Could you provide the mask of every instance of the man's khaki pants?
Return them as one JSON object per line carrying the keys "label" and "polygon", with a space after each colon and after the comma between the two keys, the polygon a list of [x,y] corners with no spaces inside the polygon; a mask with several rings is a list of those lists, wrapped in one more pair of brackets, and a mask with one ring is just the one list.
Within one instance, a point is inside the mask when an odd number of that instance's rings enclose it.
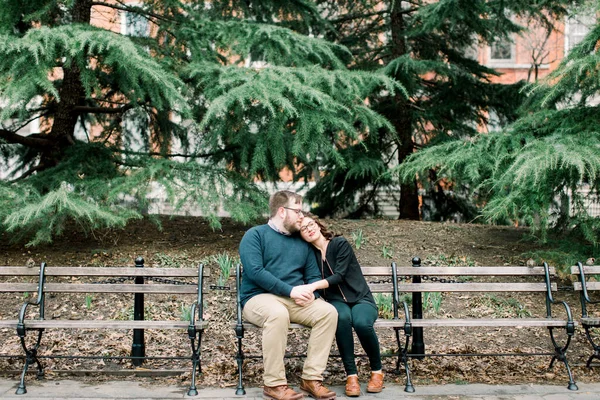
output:
{"label": "man's khaki pants", "polygon": [[337,327],[337,312],[332,305],[319,298],[304,307],[297,305],[293,299],[271,294],[259,294],[248,300],[243,309],[243,315],[244,319],[262,328],[263,332],[262,341],[264,372],[264,385],[271,387],[287,384],[284,362],[284,358],[287,342],[287,338],[290,322],[299,323],[312,328],[308,344],[307,354],[301,378],[307,380],[323,380],[322,374],[326,367],[330,351]]}

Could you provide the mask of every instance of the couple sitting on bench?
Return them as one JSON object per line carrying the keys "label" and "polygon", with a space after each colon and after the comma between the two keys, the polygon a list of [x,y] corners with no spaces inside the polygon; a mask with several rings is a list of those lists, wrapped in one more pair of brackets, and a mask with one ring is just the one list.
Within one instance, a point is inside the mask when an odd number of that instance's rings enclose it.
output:
{"label": "couple sitting on bench", "polygon": [[296,322],[311,328],[307,354],[301,378],[300,390],[318,400],[333,400],[337,395],[322,384],[323,377],[334,336],[342,359],[347,378],[345,392],[347,396],[360,396],[360,390],[354,353],[353,327],[369,359],[371,372],[366,392],[377,393],[383,389],[383,377],[379,343],[373,325],[378,315],[377,306],[362,273],[355,255],[348,242],[343,237],[334,237],[316,217],[302,211],[302,196],[290,191],[280,191],[271,196],[269,203],[270,218],[267,224],[254,227],[247,231],[240,244],[239,252],[244,269],[240,293],[244,319],[262,328],[262,339],[264,374],[264,397],[273,400],[298,400],[304,396],[287,386],[284,360],[289,322]]}

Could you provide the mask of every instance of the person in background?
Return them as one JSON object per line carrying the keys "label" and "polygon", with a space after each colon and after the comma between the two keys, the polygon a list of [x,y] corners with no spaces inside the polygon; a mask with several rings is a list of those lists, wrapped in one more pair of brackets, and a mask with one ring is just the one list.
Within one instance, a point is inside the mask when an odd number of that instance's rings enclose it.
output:
{"label": "person in background", "polygon": [[303,398],[303,394],[295,391],[288,386],[285,369],[284,358],[290,321],[311,327],[306,359],[303,368],[300,387],[301,391],[318,400],[333,400],[337,395],[322,384],[324,371],[326,367],[337,324],[337,313],[334,307],[320,298],[316,298],[310,284],[321,279],[317,261],[311,248],[298,234],[303,216],[301,195],[288,191],[279,191],[271,196],[269,203],[270,218],[267,224],[254,227],[245,233],[238,249],[243,267],[240,293],[244,319],[262,328],[262,341],[264,372],[264,383],[263,394],[266,399],[279,400],[297,400]]}
{"label": "person in background", "polygon": [[320,290],[322,297],[334,306],[338,312],[338,324],[336,334],[336,340],[347,377],[345,389],[346,395],[352,397],[359,396],[361,390],[358,378],[354,352],[353,327],[360,342],[368,357],[371,370],[370,379],[367,385],[367,393],[378,393],[382,391],[384,378],[382,367],[379,341],[374,328],[374,324],[378,316],[378,309],[372,294],[364,277],[357,259],[350,245],[346,239],[340,236],[335,236],[313,214],[305,213],[300,230],[302,238],[313,246],[318,260],[322,279],[310,285],[313,290]]}

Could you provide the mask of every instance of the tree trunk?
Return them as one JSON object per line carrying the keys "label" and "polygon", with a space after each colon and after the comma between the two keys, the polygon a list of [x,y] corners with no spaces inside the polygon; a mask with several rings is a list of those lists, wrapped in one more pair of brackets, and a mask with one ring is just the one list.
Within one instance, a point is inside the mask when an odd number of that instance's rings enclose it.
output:
{"label": "tree trunk", "polygon": [[[413,131],[410,105],[407,99],[401,94],[394,95],[394,104],[391,110],[390,120],[393,123],[398,135],[398,161],[400,165],[414,150]],[[391,50],[392,58],[395,59],[408,53],[407,45],[403,35],[405,28],[405,22],[403,17],[401,1],[393,1],[391,4]],[[401,190],[399,204],[399,208],[400,212],[399,219],[419,220],[419,207],[418,190],[415,177],[411,183],[402,183],[400,189]]]}
{"label": "tree trunk", "polygon": [[[63,81],[58,91],[60,100],[57,105],[53,120],[52,128],[48,137],[53,143],[52,148],[42,153],[40,165],[43,169],[57,165],[64,156],[64,151],[75,143],[74,134],[78,118],[78,114],[75,110],[75,106],[84,105],[85,93],[80,77],[80,67],[74,59],[70,65],[62,68],[63,74]],[[73,6],[72,17],[74,23],[82,23],[89,24],[91,17],[92,0],[77,0]]]}

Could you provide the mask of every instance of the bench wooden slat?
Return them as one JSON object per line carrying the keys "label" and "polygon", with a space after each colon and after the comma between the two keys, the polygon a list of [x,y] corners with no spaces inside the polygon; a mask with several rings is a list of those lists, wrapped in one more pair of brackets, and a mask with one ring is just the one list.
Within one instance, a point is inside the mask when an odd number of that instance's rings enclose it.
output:
{"label": "bench wooden slat", "polygon": [[583,325],[592,326],[600,326],[600,317],[584,317],[586,318],[581,318],[581,322]]}
{"label": "bench wooden slat", "polygon": [[[366,276],[386,276],[391,277],[392,275],[392,270],[391,266],[362,266],[361,269],[363,275]],[[236,271],[232,269],[231,274],[231,276],[235,276]]]}
{"label": "bench wooden slat", "polygon": [[[398,276],[414,275],[429,276],[456,276],[460,275],[469,276],[517,276],[521,275],[526,276],[540,276],[545,274],[543,267],[497,266],[499,267],[397,267]],[[555,275],[555,267],[549,267],[549,271],[551,275]]]}
{"label": "bench wooden slat", "polygon": [[[587,266],[583,266],[584,273],[587,274],[600,274],[600,266],[589,266],[585,265]],[[571,274],[579,275],[579,270],[578,266],[572,266],[571,269]]]}
{"label": "bench wooden slat", "polygon": [[390,283],[379,283],[377,284],[373,283],[369,283],[369,289],[370,287],[372,293],[388,293],[392,294],[393,292],[393,285]]}
{"label": "bench wooden slat", "polygon": [[[566,326],[567,322],[566,320],[539,318],[497,318],[493,319],[425,319],[419,320],[415,319],[411,321],[413,327],[493,327],[497,326],[512,327],[562,327]],[[577,322],[573,323],[577,326]]]}
{"label": "bench wooden slat", "polygon": [[44,285],[44,291],[48,293],[54,292],[55,293],[137,293],[160,294],[197,294],[199,288],[195,285],[154,284],[143,284],[139,285],[135,284],[81,284],[59,283],[48,283]]}
{"label": "bench wooden slat", "polygon": [[[544,283],[478,283],[471,282],[459,283],[441,283],[429,282],[427,283],[402,283],[398,284],[398,290],[400,293],[405,292],[490,292],[546,292],[546,284]],[[553,291],[557,291],[557,283],[551,283],[551,287]]]}
{"label": "bench wooden slat", "polygon": [[0,276],[39,276],[39,266],[31,267],[20,267],[4,266],[0,266]]}
{"label": "bench wooden slat", "polygon": [[[592,281],[587,281],[586,284],[586,289],[591,291],[594,290],[600,290],[600,282]],[[581,282],[575,282],[573,284],[574,286],[574,290],[578,291],[582,291],[582,286]]]}
{"label": "bench wooden slat", "polygon": [[375,266],[373,267],[361,267],[362,274],[365,276],[387,276],[391,277],[392,273],[392,269],[391,266]]}
{"label": "bench wooden slat", "polygon": [[[189,325],[189,321],[158,321],[146,320],[140,321],[130,320],[126,321],[114,320],[25,320],[25,327],[35,329],[40,328],[55,329],[148,329],[187,329]],[[16,321],[0,320],[0,327],[16,327]],[[200,329],[208,327],[208,321],[201,321],[197,323],[196,327]]]}
{"label": "bench wooden slat", "polygon": [[[415,319],[411,320],[412,327],[432,328],[435,327],[494,327],[498,326],[507,327],[563,327],[567,324],[566,320],[540,318],[506,318],[484,319]],[[405,319],[391,320],[378,319],[374,325],[377,328],[383,328],[404,327]],[[244,329],[255,330],[260,328],[250,323],[244,322]],[[302,329],[307,327],[298,323],[293,323],[289,326],[294,329]],[[577,321],[573,323],[577,326]]]}
{"label": "bench wooden slat", "polygon": [[38,287],[37,283],[0,283],[0,292],[36,292]]}
{"label": "bench wooden slat", "polygon": [[[395,320],[377,319],[374,325],[376,328],[391,327],[404,327],[405,320],[401,319]],[[248,322],[244,322],[243,325],[245,329],[252,330],[261,329],[255,325]],[[300,329],[307,328],[306,326],[296,323],[291,323],[290,326],[293,329]],[[233,322],[231,327],[235,328],[237,322]]]}
{"label": "bench wooden slat", "polygon": [[[143,276],[162,277],[198,277],[198,268],[146,268],[124,267],[67,267],[47,266],[45,269],[45,276],[92,276],[115,277]],[[3,267],[0,267],[0,275],[5,276],[39,276],[39,266],[33,267]],[[204,267],[203,272],[204,277],[210,276],[210,270]]]}
{"label": "bench wooden slat", "polygon": [[18,320],[0,320],[0,328],[16,328]]}

